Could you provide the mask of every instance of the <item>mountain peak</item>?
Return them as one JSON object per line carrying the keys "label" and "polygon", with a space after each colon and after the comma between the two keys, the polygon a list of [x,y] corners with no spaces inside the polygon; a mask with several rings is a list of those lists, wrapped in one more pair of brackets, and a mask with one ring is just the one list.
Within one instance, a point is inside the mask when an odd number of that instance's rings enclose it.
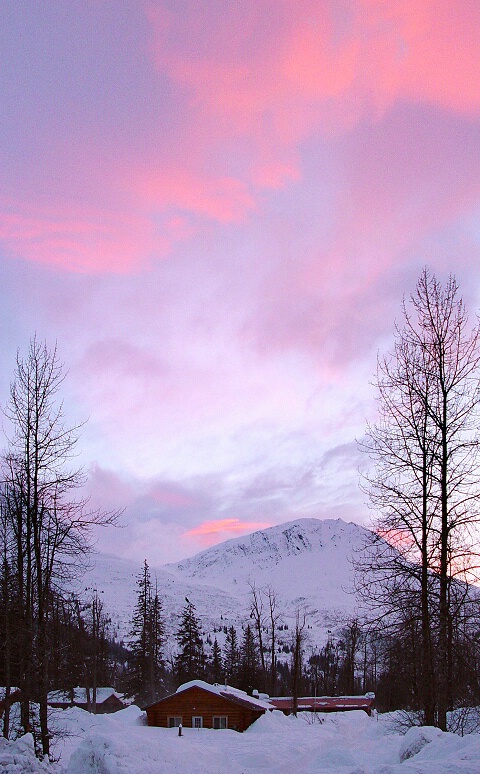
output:
{"label": "mountain peak", "polygon": [[[341,616],[352,614],[356,606],[356,599],[353,593],[353,554],[362,544],[368,532],[364,527],[338,519],[334,520],[303,518],[261,530],[217,544],[179,562],[151,570],[152,577],[157,577],[169,631],[175,631],[185,595],[194,602],[206,633],[230,624],[239,627],[247,617],[252,584],[258,588],[274,590],[287,622],[293,618],[299,605],[306,609],[313,629],[324,631]],[[141,568],[132,562],[100,554],[86,584],[104,590],[105,607],[117,624],[118,637],[124,636],[128,631],[135,599],[135,580]]]}

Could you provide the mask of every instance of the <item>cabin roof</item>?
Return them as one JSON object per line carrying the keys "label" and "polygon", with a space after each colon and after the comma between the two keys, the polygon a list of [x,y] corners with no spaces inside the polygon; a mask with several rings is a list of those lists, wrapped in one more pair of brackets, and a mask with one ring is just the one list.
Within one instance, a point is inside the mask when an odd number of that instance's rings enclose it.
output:
{"label": "cabin roof", "polygon": [[[144,708],[148,709],[162,703],[170,700],[175,696],[196,688],[213,695],[221,697],[247,709],[260,711],[275,710],[292,711],[294,706],[293,696],[286,697],[258,698],[231,686],[219,684],[211,684],[199,679],[195,679],[179,686],[175,693],[165,697]],[[374,704],[375,698],[373,694],[368,694],[364,696],[346,696],[332,697],[328,696],[312,697],[299,697],[297,701],[297,709],[314,711],[355,710],[353,709],[364,710],[370,714]]]}
{"label": "cabin roof", "polygon": [[[114,688],[110,687],[98,687],[96,690],[96,703],[101,704],[113,696],[120,701],[124,702],[124,698],[122,694],[116,692]],[[72,691],[53,691],[48,693],[48,703],[72,705]],[[86,688],[76,686],[73,690],[73,704],[87,704],[87,695]],[[90,698],[93,699],[93,692],[90,688]]]}
{"label": "cabin roof", "polygon": [[210,694],[221,697],[236,704],[248,709],[260,711],[271,710],[272,706],[269,701],[249,696],[246,692],[228,685],[214,684],[213,685],[202,680],[196,679],[183,684],[178,687],[175,693],[163,698],[144,709],[147,709],[170,699],[174,696],[195,688],[202,690]]}

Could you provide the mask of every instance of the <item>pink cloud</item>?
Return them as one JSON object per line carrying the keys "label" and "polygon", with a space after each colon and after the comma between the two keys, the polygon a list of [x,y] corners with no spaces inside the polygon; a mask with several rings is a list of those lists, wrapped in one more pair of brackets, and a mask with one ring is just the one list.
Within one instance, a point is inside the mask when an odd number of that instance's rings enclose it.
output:
{"label": "pink cloud", "polygon": [[178,488],[173,488],[172,486],[162,485],[154,485],[149,491],[149,496],[154,503],[160,507],[182,509],[193,508],[196,504],[196,499]]}
{"label": "pink cloud", "polygon": [[480,42],[480,9],[474,3],[454,5],[446,0],[391,0],[359,0],[341,3],[284,0],[280,3],[242,4],[242,19],[235,4],[227,4],[218,15],[211,9],[205,14],[194,4],[166,16],[161,7],[150,8],[149,17],[153,33],[152,51],[158,70],[169,73],[173,81],[190,91],[193,106],[203,115],[202,126],[210,125],[213,138],[231,132],[252,138],[260,155],[257,164],[290,148],[294,157],[294,146],[314,132],[343,132],[366,118],[377,119],[398,101],[422,102],[464,114],[477,115],[480,109],[480,69],[477,64]]}
{"label": "pink cloud", "polygon": [[[322,136],[328,144],[352,135],[369,142],[365,128],[382,124],[398,105],[427,106],[464,118],[477,118],[480,108],[480,5],[473,3],[453,4],[447,0],[324,0],[246,0],[242,4],[227,1],[221,8],[204,2],[187,2],[176,10],[168,10],[159,2],[146,4],[150,54],[157,73],[150,72],[143,51],[133,51],[145,70],[138,71],[136,84],[157,79],[152,93],[136,94],[131,104],[113,78],[111,82],[125,99],[109,125],[109,112],[100,110],[102,91],[91,100],[99,112],[97,117],[88,101],[82,104],[87,125],[96,128],[88,133],[67,109],[75,100],[75,93],[59,103],[67,116],[41,101],[44,124],[32,144],[19,149],[21,176],[14,163],[2,183],[6,198],[15,190],[19,201],[9,201],[0,220],[0,236],[7,254],[79,272],[134,272],[173,252],[179,243],[192,237],[216,224],[241,224],[264,206],[264,189],[275,193],[306,174],[305,144]],[[375,208],[376,196],[367,185],[364,190],[367,207]],[[137,116],[133,107],[152,102],[156,109]],[[330,147],[342,164],[342,148]],[[134,39],[137,47],[146,40],[140,35]],[[120,118],[125,124],[125,136],[119,129]],[[400,182],[397,186],[398,197],[404,191]]]}
{"label": "pink cloud", "polygon": [[183,535],[184,539],[198,538],[203,546],[210,546],[234,536],[246,534],[253,531],[266,528],[272,526],[272,522],[255,521],[257,522],[242,521],[236,518],[225,518],[211,521],[205,521],[197,527],[186,531]]}
{"label": "pink cloud", "polygon": [[122,510],[131,506],[135,499],[136,495],[135,490],[133,485],[125,480],[115,472],[102,467],[96,462],[90,466],[85,487],[85,492],[92,502],[93,507],[97,507],[109,510]]}
{"label": "pink cloud", "polygon": [[167,171],[160,169],[155,171],[150,164],[148,170],[134,169],[131,174],[131,191],[142,200],[149,209],[164,209],[173,207],[199,215],[204,215],[220,222],[234,222],[243,220],[246,213],[254,207],[254,201],[245,184],[240,180],[230,177],[217,178],[196,173],[187,169],[178,168]]}
{"label": "pink cloud", "polygon": [[156,234],[153,223],[147,217],[130,213],[81,209],[65,206],[46,208],[22,202],[5,202],[0,213],[0,241],[4,244],[7,254],[36,262],[43,263],[76,272],[89,273],[111,272],[120,274],[132,272],[153,258],[164,256],[168,251],[174,234],[179,230],[175,222],[161,234]]}
{"label": "pink cloud", "polygon": [[337,373],[378,347],[378,332],[399,315],[399,294],[413,288],[418,271],[425,262],[440,272],[456,271],[459,277],[480,259],[479,241],[468,235],[466,223],[477,212],[480,193],[480,129],[477,122],[425,105],[401,105],[392,109],[380,124],[363,124],[330,146],[335,172],[327,181],[325,205],[319,192],[319,205],[311,207],[311,219],[304,217],[305,186],[299,188],[298,205],[304,227],[300,231],[297,217],[276,217],[274,236],[278,257],[270,273],[265,277],[257,298],[257,313],[245,327],[245,338],[255,342],[263,355],[280,350],[308,350],[329,376],[333,367]]}
{"label": "pink cloud", "polygon": [[[98,184],[108,205],[104,210],[88,204],[81,206],[70,201],[47,205],[36,202],[34,198],[21,200],[6,198],[0,201],[0,241],[9,255],[75,272],[95,274],[104,273],[127,274],[147,268],[155,261],[168,255],[176,244],[191,238],[197,233],[196,218],[205,217],[219,223],[240,222],[256,204],[245,183],[232,177],[216,177],[182,168],[152,172],[154,165],[150,165],[148,171],[124,161],[118,172],[118,182],[105,180],[106,170],[97,167]],[[117,203],[121,189],[130,202]]]}
{"label": "pink cloud", "polygon": [[368,70],[368,76],[374,89],[388,101],[405,98],[415,101],[422,101],[461,113],[477,115],[480,109],[480,73],[478,62],[480,8],[476,3],[453,4],[447,0],[395,0],[389,3],[382,0],[363,0],[361,5],[364,16],[364,26],[373,32],[376,58]]}

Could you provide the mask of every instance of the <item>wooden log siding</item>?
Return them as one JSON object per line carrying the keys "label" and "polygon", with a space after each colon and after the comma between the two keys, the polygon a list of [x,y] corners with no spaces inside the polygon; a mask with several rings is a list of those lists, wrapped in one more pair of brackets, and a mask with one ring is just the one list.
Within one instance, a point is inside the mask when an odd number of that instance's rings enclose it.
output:
{"label": "wooden log siding", "polygon": [[168,718],[173,717],[181,717],[183,728],[192,728],[192,718],[202,716],[204,728],[213,728],[213,718],[227,716],[227,728],[242,732],[263,714],[264,710],[246,706],[249,702],[238,699],[229,699],[196,686],[194,686],[185,690],[167,697],[146,708],[148,726],[169,727]]}

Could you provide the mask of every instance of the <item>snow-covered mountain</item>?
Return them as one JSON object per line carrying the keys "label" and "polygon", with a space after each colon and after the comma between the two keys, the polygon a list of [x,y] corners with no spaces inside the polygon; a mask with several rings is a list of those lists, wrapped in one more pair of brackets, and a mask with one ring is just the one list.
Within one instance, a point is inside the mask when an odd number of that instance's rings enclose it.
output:
{"label": "snow-covered mountain", "polygon": [[[171,634],[177,626],[179,614],[187,597],[195,604],[206,634],[232,624],[239,626],[247,619],[251,584],[260,589],[268,587],[274,590],[286,624],[292,623],[297,608],[306,609],[312,640],[319,644],[325,637],[327,630],[338,626],[341,618],[352,614],[357,603],[353,590],[352,557],[365,541],[369,531],[358,525],[336,520],[301,519],[218,544],[178,563],[151,569],[152,578],[157,578],[159,591],[163,599],[168,629]],[[111,615],[118,639],[126,636],[136,596],[136,578],[141,568],[130,561],[99,553],[94,566],[84,580],[85,587],[95,587],[101,592],[107,612]]]}

